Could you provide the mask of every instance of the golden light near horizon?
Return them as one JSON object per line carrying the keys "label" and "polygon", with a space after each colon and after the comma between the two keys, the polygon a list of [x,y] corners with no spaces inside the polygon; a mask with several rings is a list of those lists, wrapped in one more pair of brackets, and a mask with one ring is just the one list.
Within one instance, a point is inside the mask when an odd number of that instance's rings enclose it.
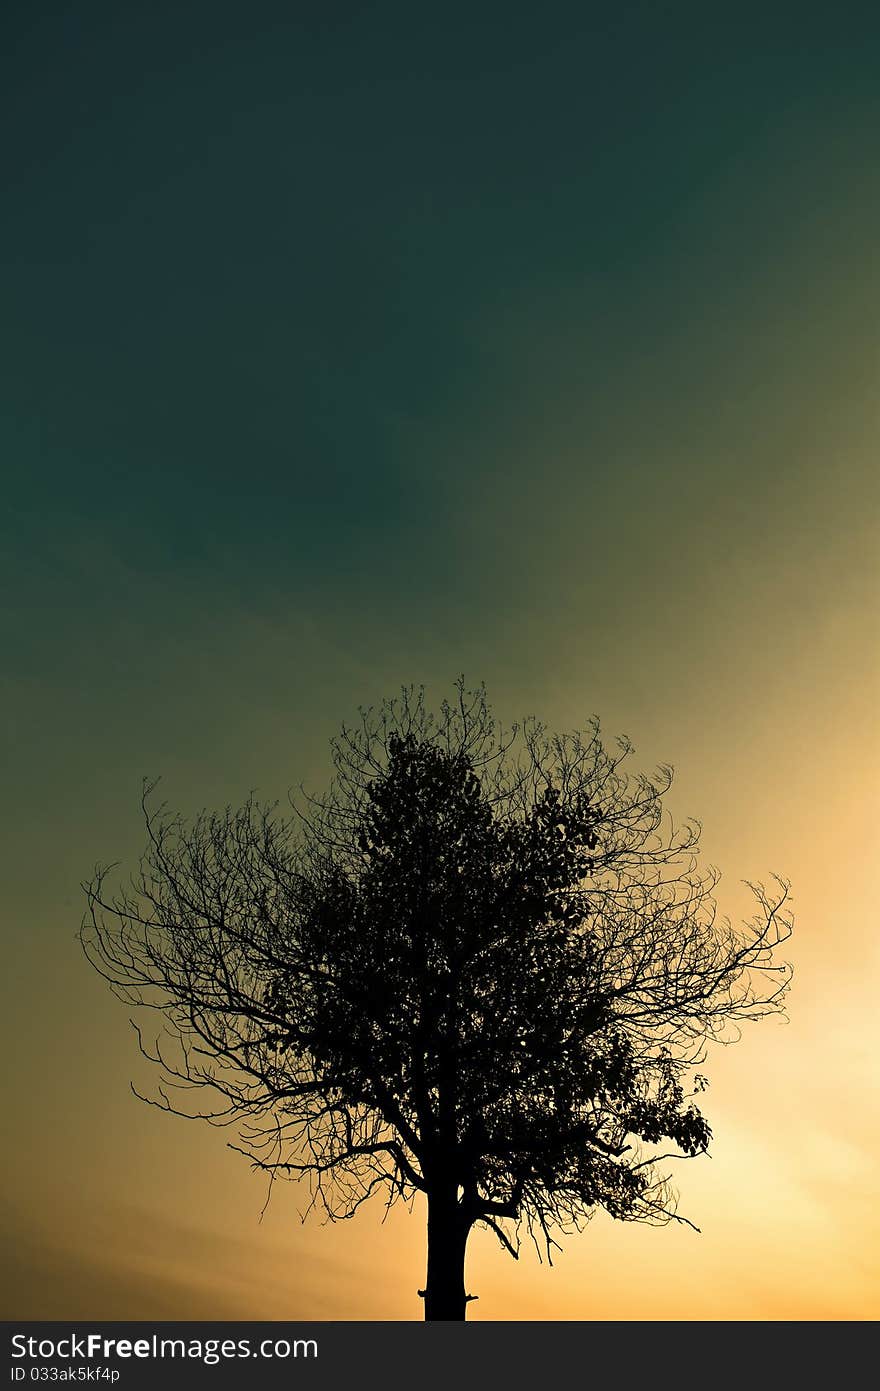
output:
{"label": "golden light near horizon", "polygon": [[[795,780],[784,834],[775,815],[777,854],[794,882],[798,932],[790,947],[797,971],[788,1025],[755,1027],[733,1050],[717,1052],[705,1065],[712,1084],[704,1102],[715,1132],[711,1159],[681,1163],[675,1174],[683,1210],[703,1232],[638,1230],[599,1216],[565,1247],[551,1271],[527,1250],[515,1266],[488,1233],[474,1241],[468,1262],[469,1281],[481,1296],[470,1318],[859,1318],[875,1316],[878,1286],[877,1235],[870,1198],[879,1117],[872,1113],[875,1073],[870,1031],[870,1004],[877,982],[877,955],[857,949],[871,933],[874,835],[865,818],[876,769],[863,760],[869,729],[854,727],[855,739],[831,742],[810,775],[810,787],[846,759],[848,776],[826,800],[823,844],[828,860],[839,865],[845,852],[855,857],[847,893],[849,938],[856,949],[850,959],[827,936],[840,887],[829,881],[825,859],[809,852],[814,813]],[[104,1142],[112,1158],[100,1183],[106,1194],[78,1212],[67,1209],[46,1225],[42,1239],[60,1272],[75,1269],[99,1232],[102,1257],[92,1253],[77,1283],[82,1314],[96,1312],[95,1299],[125,1311],[127,1297],[168,1313],[186,1288],[194,1309],[284,1318],[292,1306],[304,1317],[419,1318],[414,1295],[424,1263],[422,1214],[397,1214],[385,1224],[369,1206],[353,1223],[327,1228],[312,1219],[300,1226],[296,1215],[307,1203],[304,1189],[278,1189],[261,1224],[263,1187],[234,1155],[223,1154],[222,1138],[141,1110],[124,1095],[135,1057],[120,1050],[114,1061],[115,1113],[126,1116],[124,1129]],[[766,844],[768,811],[755,810],[744,828],[742,798],[716,810],[704,831],[712,857],[747,865]],[[770,787],[778,772],[772,766],[761,778],[720,768],[730,786]],[[675,793],[682,806],[697,801],[698,777],[681,774]],[[102,1036],[125,1021],[95,999]],[[735,885],[721,880],[720,904],[739,910]],[[152,1195],[152,1210],[131,1206],[131,1185]],[[769,727],[781,728],[781,711],[764,713]],[[100,1091],[110,1084],[102,1049]],[[84,1165],[91,1157],[91,1140],[81,1147]],[[808,731],[789,727],[795,745]],[[785,746],[776,755],[790,767]]]}

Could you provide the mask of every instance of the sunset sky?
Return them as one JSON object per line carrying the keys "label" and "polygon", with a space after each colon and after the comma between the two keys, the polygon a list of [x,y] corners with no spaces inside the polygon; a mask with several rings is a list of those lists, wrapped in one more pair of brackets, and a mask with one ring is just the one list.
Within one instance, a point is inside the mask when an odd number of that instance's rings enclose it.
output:
{"label": "sunset sky", "polygon": [[790,878],[797,921],[788,1025],[769,1020],[708,1060],[712,1155],[677,1167],[682,1212],[703,1230],[635,1228],[598,1216],[549,1270],[527,1248],[516,1265],[487,1231],[471,1239],[467,1276],[471,1319],[868,1319],[880,1315],[880,1109],[877,1059],[880,706],[880,23],[875,6],[552,5],[230,4],[10,5],[0,60],[5,185],[1,226],[0,518],[5,1117],[4,1317],[421,1319],[425,1215],[367,1207],[349,1224],[299,1223],[308,1195],[280,1184],[261,1223],[265,1187],[218,1132],[150,1111],[130,1095],[129,1078],[149,1086],[127,1018],[79,952],[83,881],[99,860],[134,868],[141,848],[140,779],[161,775],[163,795],[184,813],[327,783],[329,737],[357,710],[416,682],[439,702],[462,671],[508,720],[532,712],[562,730],[598,714],[607,735],[632,738],[635,769],[674,764],[673,813],[702,820],[704,860],[721,868],[720,907],[734,916],[748,906],[741,879]]}

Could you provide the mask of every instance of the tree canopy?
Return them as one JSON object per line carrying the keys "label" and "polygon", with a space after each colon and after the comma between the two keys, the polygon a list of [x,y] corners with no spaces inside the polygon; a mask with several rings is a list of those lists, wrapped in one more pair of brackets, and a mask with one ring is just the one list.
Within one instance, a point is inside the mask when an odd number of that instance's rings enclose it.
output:
{"label": "tree canopy", "polygon": [[409,689],[345,729],[332,745],[335,777],[326,796],[295,798],[286,812],[254,800],[186,822],[143,794],[148,845],[136,876],[114,894],[102,869],[90,883],[82,940],[89,959],[127,1001],[161,1011],[157,1038],[138,1028],[142,1049],[162,1071],[153,1104],[238,1128],[233,1145],[271,1176],[311,1177],[313,1197],[332,1217],[347,1216],[378,1190],[389,1204],[424,1192],[428,1210],[427,1318],[465,1317],[464,1254],[470,1229],[484,1223],[515,1256],[525,1230],[545,1254],[601,1208],[616,1219],[657,1223],[680,1220],[665,1164],[706,1151],[712,1132],[697,1103],[708,1044],[735,1039],[740,1024],[780,1010],[791,972],[777,952],[792,930],[785,882],[753,886],[755,918],[736,927],[715,911],[716,872],[697,868],[698,824],[672,825],[662,806],[673,774],[664,766],[651,777],[627,773],[628,742],[606,748],[597,725],[555,736],[532,718],[506,732],[498,726],[482,689],[469,693],[460,682],[454,699],[432,715],[421,692]]}

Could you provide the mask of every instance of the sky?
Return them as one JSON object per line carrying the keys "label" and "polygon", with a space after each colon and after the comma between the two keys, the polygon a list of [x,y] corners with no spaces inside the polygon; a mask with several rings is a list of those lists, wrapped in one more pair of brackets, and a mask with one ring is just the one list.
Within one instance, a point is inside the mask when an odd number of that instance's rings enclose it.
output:
{"label": "sky", "polygon": [[549,1270],[526,1252],[515,1265],[488,1232],[471,1238],[467,1277],[473,1319],[870,1319],[880,1314],[880,1226],[875,1199],[880,1115],[874,1024],[880,969],[876,932],[880,675],[880,473],[878,469],[880,26],[874,7],[540,6],[43,5],[10,5],[0,66],[3,132],[0,610],[5,1078],[5,1317],[420,1319],[425,1214],[364,1209],[351,1223],[300,1222],[307,1194],[280,1186],[261,1221],[265,1187],[216,1132],[140,1106],[128,1081],[149,1085],[124,1011],[84,962],[75,936],[85,907],[80,885],[98,861],[134,867],[141,849],[140,779],[161,776],[163,795],[185,814],[328,781],[330,736],[357,711],[415,682],[439,702],[460,672],[509,720],[532,712],[560,730],[599,720],[635,744],[634,768],[675,765],[672,812],[701,819],[705,861],[721,867],[720,907],[735,916],[748,906],[742,879],[790,878],[796,915],[789,1023],[766,1022],[706,1064],[713,1156],[679,1166],[680,1209],[702,1229],[650,1230],[597,1217]]}

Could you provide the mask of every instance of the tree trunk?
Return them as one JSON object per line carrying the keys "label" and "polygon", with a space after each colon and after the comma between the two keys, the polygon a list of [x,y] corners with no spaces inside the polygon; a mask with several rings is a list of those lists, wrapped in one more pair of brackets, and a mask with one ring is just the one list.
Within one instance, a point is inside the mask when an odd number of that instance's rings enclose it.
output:
{"label": "tree trunk", "polygon": [[465,1251],[471,1221],[463,1216],[457,1198],[457,1187],[445,1187],[428,1191],[427,1246],[427,1276],[424,1294],[426,1320],[465,1320],[468,1298],[465,1291],[464,1278]]}

